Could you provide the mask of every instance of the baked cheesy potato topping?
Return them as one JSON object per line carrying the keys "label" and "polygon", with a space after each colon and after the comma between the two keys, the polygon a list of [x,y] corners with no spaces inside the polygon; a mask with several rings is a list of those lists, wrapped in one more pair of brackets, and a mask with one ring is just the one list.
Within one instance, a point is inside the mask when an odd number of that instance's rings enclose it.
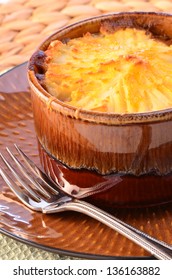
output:
{"label": "baked cheesy potato topping", "polygon": [[172,45],[168,44],[154,37],[149,33],[144,30],[129,28],[119,28],[111,32],[102,26],[99,34],[93,34],[87,33],[82,37],[76,38],[63,42],[57,40],[52,42],[46,51],[46,66],[47,68],[44,79],[44,83],[49,93],[66,103],[79,108],[90,110],[105,112],[122,113],[132,113],[153,111],[165,109],[172,107]]}

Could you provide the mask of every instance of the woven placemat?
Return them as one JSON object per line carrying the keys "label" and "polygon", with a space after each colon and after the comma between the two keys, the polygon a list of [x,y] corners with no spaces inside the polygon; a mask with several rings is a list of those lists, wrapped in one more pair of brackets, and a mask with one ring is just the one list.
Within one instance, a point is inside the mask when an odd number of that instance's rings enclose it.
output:
{"label": "woven placemat", "polygon": [[[0,72],[6,71],[6,70],[24,62],[27,61],[40,42],[58,29],[82,19],[90,17],[113,12],[130,11],[149,11],[172,12],[172,1],[152,0],[135,0],[131,1],[127,0],[116,1],[110,0],[64,0],[60,1],[54,0],[41,0],[37,1],[33,0],[6,0],[5,3],[0,4]],[[23,244],[4,235],[0,234],[0,260],[11,259],[11,260],[18,259],[49,259],[47,260],[68,258],[61,256]]]}
{"label": "woven placemat", "polygon": [[66,259],[74,260],[79,260],[78,258],[70,257],[53,253],[28,245],[24,244],[9,237],[4,235],[0,234],[0,260],[68,260]]}
{"label": "woven placemat", "polygon": [[50,260],[67,259],[67,257],[60,256],[56,254],[39,249],[35,247],[29,246],[18,241],[12,239],[4,235],[0,234],[0,260],[29,260]]}
{"label": "woven placemat", "polygon": [[10,68],[23,62],[27,61],[32,53],[42,40],[55,31],[64,26],[85,18],[113,12],[130,11],[151,11],[172,12],[172,0],[165,1],[159,0],[123,0],[119,1],[107,0],[64,0],[60,1],[52,0],[42,0],[38,1],[32,0],[27,1],[25,0],[6,0],[4,4],[0,4],[0,72]]}

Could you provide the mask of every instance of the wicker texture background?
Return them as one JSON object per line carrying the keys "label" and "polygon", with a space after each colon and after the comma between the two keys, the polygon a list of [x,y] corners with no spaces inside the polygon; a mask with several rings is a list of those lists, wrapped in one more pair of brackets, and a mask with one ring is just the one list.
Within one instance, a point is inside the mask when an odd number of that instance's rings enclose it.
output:
{"label": "wicker texture background", "polygon": [[[8,3],[0,4],[0,72],[2,72],[28,60],[32,53],[43,39],[58,29],[82,19],[90,17],[113,12],[130,11],[156,11],[172,13],[172,1],[152,0],[148,1],[144,0],[123,0],[119,1],[107,0],[63,0],[59,1],[55,0],[41,0],[37,1],[33,0],[10,0],[6,2]],[[41,250],[25,245],[6,236],[0,235],[0,259],[53,259],[66,258]]]}
{"label": "wicker texture background", "polygon": [[30,246],[23,244],[18,241],[12,239],[8,237],[1,234],[0,235],[0,260],[19,260],[17,259],[24,260],[50,260],[68,259],[68,258],[64,256],[60,256],[56,254],[46,251]]}
{"label": "wicker texture background", "polygon": [[64,26],[85,18],[113,12],[130,11],[151,11],[172,12],[172,0],[165,1],[159,0],[123,0],[119,1],[107,0],[64,0],[60,1],[54,0],[42,0],[38,1],[32,0],[9,0],[8,2],[0,5],[0,62],[0,71],[3,71],[28,60],[29,57],[42,40],[58,29]]}

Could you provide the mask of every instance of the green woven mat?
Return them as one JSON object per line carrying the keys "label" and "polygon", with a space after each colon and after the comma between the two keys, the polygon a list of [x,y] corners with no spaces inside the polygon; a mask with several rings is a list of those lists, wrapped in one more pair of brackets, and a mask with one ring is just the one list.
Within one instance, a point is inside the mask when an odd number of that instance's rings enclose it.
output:
{"label": "green woven mat", "polygon": [[0,234],[0,260],[50,260],[71,259],[75,259],[77,258],[73,258],[64,256],[60,256],[57,254],[56,254],[42,250],[32,246],[27,245],[13,239],[2,234]]}

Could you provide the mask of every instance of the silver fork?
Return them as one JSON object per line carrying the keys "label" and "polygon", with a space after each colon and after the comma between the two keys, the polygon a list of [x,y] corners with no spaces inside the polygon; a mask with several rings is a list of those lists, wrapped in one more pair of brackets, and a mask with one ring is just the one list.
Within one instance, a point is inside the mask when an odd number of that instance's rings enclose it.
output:
{"label": "silver fork", "polygon": [[[136,243],[149,252],[158,259],[164,260],[168,260],[172,259],[172,246],[162,241],[160,241],[137,229],[122,221],[101,209],[98,208],[93,205],[82,200],[77,199],[63,192],[56,183],[55,183],[31,161],[21,149],[16,144],[15,146],[17,151],[23,159],[23,163],[7,148],[9,154],[16,167],[14,168],[5,158],[1,153],[0,155],[11,174],[10,177],[7,173],[1,166],[0,173],[4,180],[10,188],[25,205],[35,211],[39,211],[48,214],[61,212],[70,210],[79,212],[87,215],[101,222]],[[15,180],[11,179],[12,174]]]}

